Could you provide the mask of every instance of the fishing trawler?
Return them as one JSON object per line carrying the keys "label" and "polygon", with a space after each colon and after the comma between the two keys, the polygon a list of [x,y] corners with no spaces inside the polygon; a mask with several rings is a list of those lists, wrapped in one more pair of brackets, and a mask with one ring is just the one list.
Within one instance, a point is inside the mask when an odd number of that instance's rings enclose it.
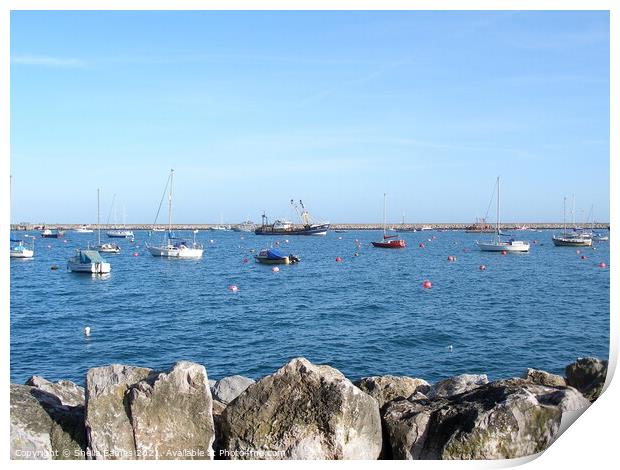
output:
{"label": "fishing trawler", "polygon": [[313,223],[313,222],[301,199],[298,206],[292,198],[290,202],[297,213],[301,221],[301,225],[294,225],[288,221],[284,222],[277,219],[274,223],[270,224],[267,216],[263,212],[261,226],[257,227],[253,232],[257,235],[313,235],[322,236],[326,235],[330,226],[329,222]]}

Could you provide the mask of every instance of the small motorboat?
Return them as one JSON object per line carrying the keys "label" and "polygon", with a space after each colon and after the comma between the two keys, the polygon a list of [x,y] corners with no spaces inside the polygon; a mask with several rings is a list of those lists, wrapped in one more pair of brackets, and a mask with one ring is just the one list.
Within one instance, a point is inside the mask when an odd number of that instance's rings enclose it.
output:
{"label": "small motorboat", "polygon": [[104,243],[96,246],[95,249],[100,253],[109,253],[116,254],[120,252],[121,251],[120,247],[116,244],[112,243]]}
{"label": "small motorboat", "polygon": [[94,274],[106,274],[111,272],[111,265],[105,259],[101,257],[98,251],[92,250],[79,250],[78,248],[76,255],[68,260],[67,265],[67,269],[73,272],[80,272]]}
{"label": "small motorboat", "polygon": [[92,229],[86,225],[83,225],[73,230],[74,233],[93,233],[93,229]]}
{"label": "small motorboat", "polygon": [[279,250],[273,249],[263,249],[255,257],[256,261],[262,264],[271,264],[269,265],[278,264],[297,264],[300,260],[298,257],[291,254],[287,255],[282,254]]}
{"label": "small motorboat", "polygon": [[59,230],[53,231],[49,229],[45,228],[41,233],[41,237],[46,238],[61,238],[64,234],[65,233]]}
{"label": "small motorboat", "polygon": [[18,258],[23,259],[32,258],[34,255],[34,246],[28,247],[25,245],[23,240],[10,239],[11,243],[15,243],[10,247],[10,258]]}
{"label": "small motorboat", "polygon": [[125,238],[130,239],[134,238],[134,234],[133,231],[129,230],[110,230],[106,232],[107,237],[109,238]]}

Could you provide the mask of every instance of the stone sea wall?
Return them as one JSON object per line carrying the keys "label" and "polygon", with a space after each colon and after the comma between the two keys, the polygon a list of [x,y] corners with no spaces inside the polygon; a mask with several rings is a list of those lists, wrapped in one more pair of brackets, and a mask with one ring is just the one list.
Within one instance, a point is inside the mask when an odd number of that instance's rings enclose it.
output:
{"label": "stone sea wall", "polygon": [[503,459],[527,456],[545,450],[557,437],[563,413],[586,409],[601,394],[607,371],[607,362],[592,358],[581,358],[566,367],[564,377],[529,368],[521,377],[489,382],[486,375],[460,375],[431,384],[423,379],[390,375],[369,377],[352,382],[336,369],[326,365],[316,365],[303,358],[295,358],[272,374],[257,381],[240,376],[226,377],[218,381],[209,380],[204,366],[186,361],[178,362],[165,372],[140,367],[113,365],[89,369],[85,388],[68,381],[50,382],[34,375],[24,385],[10,384],[10,451],[12,459]]}

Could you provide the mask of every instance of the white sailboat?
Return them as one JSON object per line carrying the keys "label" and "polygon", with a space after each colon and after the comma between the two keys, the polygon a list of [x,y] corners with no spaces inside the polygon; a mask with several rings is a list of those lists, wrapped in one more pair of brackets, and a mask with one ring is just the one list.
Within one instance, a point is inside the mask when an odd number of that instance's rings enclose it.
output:
{"label": "white sailboat", "polygon": [[[33,258],[34,254],[34,237],[32,240],[30,246],[27,246],[24,240],[16,238],[11,231],[10,238],[10,258],[14,258],[25,259]],[[12,174],[10,177],[10,192],[12,189]],[[12,197],[11,202],[12,204]]]}
{"label": "white sailboat", "polygon": [[[107,231],[106,234],[109,238],[121,238],[132,239],[134,238],[134,234],[132,230],[122,229],[113,229]],[[115,225],[116,223],[116,211],[114,207],[114,203],[116,194],[114,194],[111,208],[107,223],[109,224],[109,220],[113,209],[114,209],[114,213]],[[125,211],[123,206],[123,225],[126,225],[125,215]]]}
{"label": "white sailboat", "polygon": [[500,178],[498,175],[497,180],[497,215],[495,235],[492,241],[484,242],[476,242],[481,251],[496,252],[525,252],[529,251],[530,246],[527,242],[515,240],[502,241],[500,238],[501,233],[500,228]]}
{"label": "white sailboat", "polygon": [[146,247],[151,254],[156,257],[194,259],[201,258],[203,254],[203,247],[196,242],[194,232],[194,241],[190,244],[183,240],[179,240],[173,236],[172,227],[172,210],[173,188],[173,180],[174,170],[171,169],[169,178],[167,182],[169,186],[168,205],[168,230],[161,245],[157,246],[150,245],[146,242]]}
{"label": "white sailboat", "polygon": [[95,247],[96,250],[101,253],[110,253],[115,254],[120,252],[120,248],[117,244],[113,243],[101,243],[100,213],[100,191],[98,187],[97,192],[97,244]]}
{"label": "white sailboat", "polygon": [[581,232],[576,230],[574,218],[575,207],[575,199],[573,193],[573,198],[571,214],[572,218],[573,232],[568,232],[566,225],[566,197],[564,197],[564,202],[563,231],[560,235],[553,235],[552,240],[555,246],[561,246],[584,247],[592,245],[592,236],[586,236]]}

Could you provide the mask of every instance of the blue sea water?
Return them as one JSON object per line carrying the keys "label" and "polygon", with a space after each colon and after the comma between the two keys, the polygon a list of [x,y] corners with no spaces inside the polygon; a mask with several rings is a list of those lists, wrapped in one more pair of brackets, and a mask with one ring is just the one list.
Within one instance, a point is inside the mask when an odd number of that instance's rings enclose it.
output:
{"label": "blue sea water", "polygon": [[[519,238],[534,242],[529,254],[480,253],[474,241],[491,235],[428,231],[401,234],[409,246],[401,250],[374,249],[369,242],[381,238],[378,231],[329,232],[326,237],[273,237],[231,232],[201,232],[196,237],[206,245],[203,260],[170,260],[151,257],[144,247],[149,232],[136,232],[135,243],[121,239],[122,253],[104,256],[112,263],[112,275],[101,277],[66,272],[66,261],[77,249],[96,239],[92,234],[67,233],[65,239],[36,239],[34,260],[11,260],[10,362],[12,382],[22,383],[34,373],[50,380],[68,379],[83,384],[88,368],[117,363],[164,369],[182,358],[206,365],[210,379],[237,374],[257,378],[271,373],[295,356],[304,356],[316,363],[331,364],[351,379],[382,374],[408,375],[434,381],[461,373],[487,373],[491,379],[518,376],[529,366],[559,373],[578,357],[592,355],[606,360],[609,352],[610,270],[598,266],[601,261],[609,264],[609,244],[605,242],[581,249],[553,246],[550,231],[515,232]],[[278,240],[282,251],[302,257],[298,265],[280,266],[280,272],[254,262],[252,253]],[[91,337],[83,336],[83,327],[91,327]],[[432,289],[421,287],[424,280],[432,281]],[[235,294],[227,288],[234,283],[240,289]],[[152,241],[162,236],[153,232]]]}

